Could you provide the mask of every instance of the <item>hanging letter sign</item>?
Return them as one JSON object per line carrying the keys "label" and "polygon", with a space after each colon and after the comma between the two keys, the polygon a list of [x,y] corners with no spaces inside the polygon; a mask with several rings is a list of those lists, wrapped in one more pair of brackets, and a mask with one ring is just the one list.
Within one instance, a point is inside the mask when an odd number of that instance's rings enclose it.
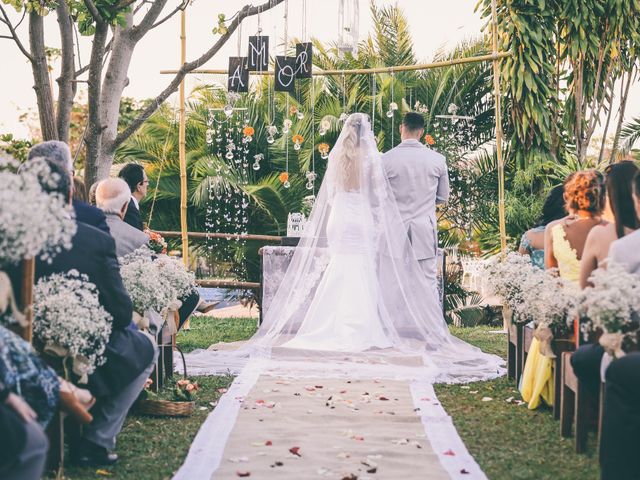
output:
{"label": "hanging letter sign", "polygon": [[296,44],[296,78],[312,78],[312,51],[313,51],[311,41],[306,43],[300,43]]}
{"label": "hanging letter sign", "polygon": [[233,92],[248,92],[249,78],[249,71],[247,68],[247,57],[229,57],[228,80],[228,91]]}
{"label": "hanging letter sign", "polygon": [[248,57],[248,71],[264,71],[268,70],[269,60],[269,37],[265,36],[249,36]]}
{"label": "hanging letter sign", "polygon": [[276,56],[275,69],[275,78],[274,91],[294,93],[295,89],[296,65],[296,57]]}

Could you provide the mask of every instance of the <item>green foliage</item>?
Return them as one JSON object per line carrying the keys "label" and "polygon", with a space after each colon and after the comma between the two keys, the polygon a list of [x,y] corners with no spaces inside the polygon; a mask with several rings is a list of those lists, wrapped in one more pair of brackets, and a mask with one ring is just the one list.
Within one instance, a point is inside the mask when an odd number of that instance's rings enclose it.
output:
{"label": "green foliage", "polygon": [[3,151],[17,160],[23,163],[27,159],[29,150],[33,144],[30,140],[20,139],[16,139],[13,134],[0,134],[0,151]]}

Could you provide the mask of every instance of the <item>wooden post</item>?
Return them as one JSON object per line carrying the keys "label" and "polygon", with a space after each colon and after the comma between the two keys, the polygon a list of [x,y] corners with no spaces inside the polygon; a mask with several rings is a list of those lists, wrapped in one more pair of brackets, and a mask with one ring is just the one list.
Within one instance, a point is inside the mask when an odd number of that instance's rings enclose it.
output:
{"label": "wooden post", "polygon": [[23,260],[22,274],[21,293],[20,299],[21,303],[21,307],[23,311],[26,324],[22,331],[22,337],[31,344],[33,335],[33,293],[35,277],[35,259]]}
{"label": "wooden post", "polygon": [[506,226],[505,203],[504,166],[502,147],[503,133],[502,128],[501,107],[500,70],[500,60],[497,56],[498,52],[498,31],[497,8],[497,0],[492,0],[492,31],[493,65],[495,112],[496,136],[496,153],[498,165],[498,184],[499,190],[498,194],[499,220],[500,242],[502,255],[506,253]]}
{"label": "wooden post", "polygon": [[[183,261],[188,267],[188,261],[187,208],[187,198],[188,194],[187,185],[186,152],[186,124],[185,101],[185,79],[180,83],[179,96],[180,107],[179,112],[179,153],[181,194],[180,199],[180,214],[181,228],[182,250]],[[184,8],[181,13],[181,68],[186,62],[186,13]]]}

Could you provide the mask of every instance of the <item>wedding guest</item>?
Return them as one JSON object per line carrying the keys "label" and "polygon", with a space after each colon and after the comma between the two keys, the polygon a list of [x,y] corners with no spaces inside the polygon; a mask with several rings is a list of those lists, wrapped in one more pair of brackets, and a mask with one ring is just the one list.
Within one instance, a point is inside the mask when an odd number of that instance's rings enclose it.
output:
{"label": "wedding guest", "polygon": [[567,280],[575,282],[579,282],[580,262],[588,234],[595,226],[603,224],[602,214],[605,204],[604,176],[596,170],[587,170],[573,173],[567,177],[564,183],[564,197],[569,215],[563,218],[550,223],[545,229],[545,269],[557,268],[561,277]]}
{"label": "wedding guest", "polygon": [[[588,233],[593,227],[602,223],[601,217],[604,206],[604,180],[602,174],[594,170],[572,173],[564,182],[564,197],[569,215],[548,224],[545,230],[545,269],[558,268],[560,277],[571,282],[578,282],[579,274],[579,263]],[[554,393],[553,359],[541,353],[541,342],[534,337],[529,350],[521,379],[520,390],[523,398],[528,404],[528,409],[537,409],[542,402],[553,407]]]}
{"label": "wedding guest", "polygon": [[[98,368],[89,378],[89,389],[98,400],[92,410],[93,422],[84,428],[80,445],[72,450],[73,458],[79,465],[102,465],[115,463],[119,457],[115,454],[116,438],[121,429],[129,409],[142,390],[154,366],[157,352],[153,341],[146,335],[139,331],[132,322],[133,309],[131,300],[122,282],[115,251],[115,243],[111,236],[83,222],[77,222],[77,231],[72,241],[71,249],[60,252],[51,263],[37,261],[36,276],[40,278],[54,273],[65,272],[74,269],[88,276],[89,281],[96,285],[101,304],[113,318],[112,329],[106,351],[106,363]],[[71,200],[71,174],[63,165],[48,159],[48,166],[61,178],[55,191]]]}
{"label": "wedding guest", "polygon": [[88,203],[87,190],[83,180],[77,176],[73,176],[73,199],[84,203]]}
{"label": "wedding guest", "polygon": [[99,182],[94,182],[89,189],[88,194],[88,203],[93,206],[97,206],[96,205],[95,193]]}
{"label": "wedding guest", "polygon": [[638,167],[631,161],[623,161],[607,167],[605,171],[606,177],[606,187],[607,197],[604,217],[608,223],[597,226],[590,231],[585,244],[580,266],[580,285],[582,289],[590,285],[589,278],[594,270],[602,266],[609,252],[609,248],[614,241],[621,238],[635,230],[639,227],[632,196],[632,184],[634,176],[638,171]]}
{"label": "wedding guest", "polygon": [[[73,161],[69,147],[66,143],[58,141],[46,141],[32,147],[29,152],[28,159],[30,160],[37,157],[41,157],[53,162],[62,165],[65,170],[74,174],[74,170]],[[105,215],[98,209],[90,205],[85,202],[74,198],[72,203],[75,213],[77,221],[82,222],[97,228],[108,234],[109,230],[106,221]]]}
{"label": "wedding guest", "polygon": [[124,221],[133,227],[141,231],[144,229],[139,210],[139,202],[146,196],[149,182],[146,173],[141,165],[134,163],[128,163],[119,172],[118,177],[124,180],[128,185],[130,189],[130,202],[124,218]]}
{"label": "wedding guest", "polygon": [[567,215],[564,198],[563,199],[564,188],[563,184],[552,188],[549,192],[544,203],[542,213],[537,225],[523,234],[519,248],[519,253],[530,256],[532,264],[544,270],[544,234],[546,225]]}
{"label": "wedding guest", "polygon": [[149,242],[150,236],[126,223],[124,219],[131,200],[131,194],[129,187],[125,181],[119,178],[109,178],[98,183],[96,190],[96,205],[105,213],[108,226],[116,245],[116,253],[118,257],[131,253]]}

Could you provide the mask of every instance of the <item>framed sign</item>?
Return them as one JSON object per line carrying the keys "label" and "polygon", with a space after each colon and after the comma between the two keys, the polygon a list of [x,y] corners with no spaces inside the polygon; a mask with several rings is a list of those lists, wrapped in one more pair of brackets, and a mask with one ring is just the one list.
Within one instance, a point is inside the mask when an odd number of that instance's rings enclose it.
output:
{"label": "framed sign", "polygon": [[296,57],[276,56],[275,69],[275,74],[274,91],[294,93],[295,91],[296,65]]}
{"label": "framed sign", "polygon": [[228,91],[233,92],[248,92],[249,80],[249,71],[247,68],[247,57],[229,57],[228,80]]}
{"label": "framed sign", "polygon": [[313,50],[311,41],[304,43],[300,43],[296,44],[296,78],[312,78],[312,54]]}
{"label": "framed sign", "polygon": [[265,36],[249,36],[248,57],[248,71],[264,71],[268,70],[269,62],[269,37]]}

